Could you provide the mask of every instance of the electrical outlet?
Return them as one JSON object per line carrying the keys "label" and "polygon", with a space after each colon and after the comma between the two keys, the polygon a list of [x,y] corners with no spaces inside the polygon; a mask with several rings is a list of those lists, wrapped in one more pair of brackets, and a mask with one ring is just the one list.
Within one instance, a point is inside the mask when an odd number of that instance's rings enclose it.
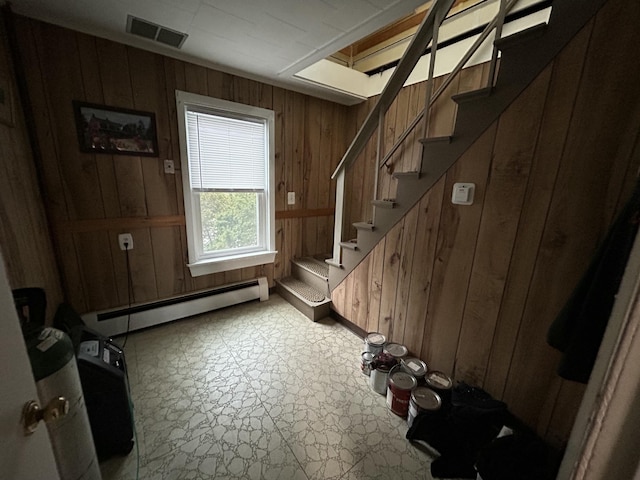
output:
{"label": "electrical outlet", "polygon": [[133,239],[131,234],[129,233],[125,233],[123,234],[119,234],[118,237],[118,242],[121,250],[132,250],[133,248]]}
{"label": "electrical outlet", "polygon": [[165,161],[164,159],[164,173],[169,174],[175,174],[175,168],[174,161],[170,159],[166,159]]}
{"label": "electrical outlet", "polygon": [[295,203],[296,198],[295,196],[295,192],[288,192],[288,196],[287,197],[288,201],[288,205],[294,205]]}

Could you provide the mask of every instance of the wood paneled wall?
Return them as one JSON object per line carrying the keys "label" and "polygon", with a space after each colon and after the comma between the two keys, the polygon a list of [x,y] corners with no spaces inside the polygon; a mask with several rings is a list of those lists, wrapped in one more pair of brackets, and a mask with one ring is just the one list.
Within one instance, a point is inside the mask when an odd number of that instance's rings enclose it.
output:
{"label": "wood paneled wall", "polygon": [[[640,33],[635,24],[640,15],[640,6],[612,0],[598,14],[402,220],[389,233],[333,293],[334,309],[366,331],[379,331],[404,344],[434,368],[481,387],[508,403],[511,410],[557,446],[567,440],[585,386],[560,379],[555,372],[560,354],[545,343],[547,330],[575,287],[615,217],[632,193],[640,164],[640,64],[626,54],[626,45],[640,44]],[[477,196],[473,206],[457,206],[450,203],[453,182],[475,182]]]}
{"label": "wood paneled wall", "polygon": [[[134,248],[130,253],[133,283],[134,303],[151,301],[266,274],[272,287],[273,280],[289,274],[291,257],[330,252],[332,240],[334,189],[329,177],[347,146],[347,107],[76,32],[17,16],[16,27],[42,155],[41,169],[45,183],[45,202],[53,222],[55,242],[61,263],[65,289],[71,303],[79,312],[86,312],[121,306],[128,304],[125,254],[118,248],[117,235],[124,232],[133,233]],[[276,233],[278,253],[275,264],[192,278],[187,267],[187,251],[175,99],[177,89],[271,109],[276,112]],[[158,158],[79,153],[71,100],[76,100],[155,112],[160,154]],[[174,159],[176,175],[163,174],[163,159]],[[286,205],[287,191],[296,192],[296,205]]]}
{"label": "wood paneled wall", "polygon": [[38,182],[37,174],[29,145],[26,128],[14,75],[2,14],[0,14],[0,76],[10,88],[10,92],[5,92],[5,100],[12,104],[12,121],[8,123],[0,122],[0,249],[6,265],[9,282],[12,288],[37,287],[45,289],[47,297],[47,323],[51,322],[56,309],[63,298],[61,284]]}

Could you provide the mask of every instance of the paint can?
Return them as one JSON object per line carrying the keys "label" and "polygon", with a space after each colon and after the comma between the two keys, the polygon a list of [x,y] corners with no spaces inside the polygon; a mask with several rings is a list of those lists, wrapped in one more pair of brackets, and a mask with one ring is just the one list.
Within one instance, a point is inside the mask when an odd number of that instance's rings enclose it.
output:
{"label": "paint can", "polygon": [[411,374],[404,371],[398,366],[392,368],[389,374],[388,385],[386,399],[387,407],[395,414],[401,417],[407,417],[412,390],[416,388],[417,384],[416,378]]}
{"label": "paint can", "polygon": [[386,337],[382,334],[377,332],[373,332],[368,334],[365,338],[364,342],[365,346],[365,352],[369,352],[375,355],[381,353],[386,342]]}
{"label": "paint can", "polygon": [[411,394],[407,418],[408,427],[410,428],[418,414],[422,412],[430,412],[432,413],[438,411],[441,407],[442,401],[439,395],[434,391],[426,387],[417,387]]}
{"label": "paint can", "polygon": [[372,390],[382,395],[386,394],[387,386],[387,382],[390,368],[387,364],[382,364],[377,366],[371,370],[370,377],[370,386]]}
{"label": "paint can", "polygon": [[373,361],[374,361],[375,356],[373,353],[369,352],[363,352],[361,356],[361,370],[365,375],[370,376]]}
{"label": "paint can", "polygon": [[440,397],[444,406],[449,406],[451,399],[451,395],[453,384],[452,379],[444,373],[439,371],[429,371],[425,377],[426,386],[436,392]]}
{"label": "paint can", "polygon": [[401,360],[402,369],[406,372],[414,376],[419,383],[423,382],[425,376],[428,371],[427,364],[423,361],[417,358],[413,357],[406,357]]}
{"label": "paint can", "polygon": [[384,347],[383,352],[388,354],[394,357],[399,363],[403,358],[407,356],[409,350],[403,345],[395,343],[389,343]]}

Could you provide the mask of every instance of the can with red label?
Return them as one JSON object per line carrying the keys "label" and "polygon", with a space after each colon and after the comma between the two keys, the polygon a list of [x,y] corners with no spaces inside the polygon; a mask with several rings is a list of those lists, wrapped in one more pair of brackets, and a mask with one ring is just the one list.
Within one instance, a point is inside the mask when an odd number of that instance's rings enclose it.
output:
{"label": "can with red label", "polygon": [[404,371],[394,367],[389,374],[386,401],[388,408],[395,414],[401,417],[406,417],[408,412],[411,395],[412,390],[417,387],[417,381],[414,376]]}

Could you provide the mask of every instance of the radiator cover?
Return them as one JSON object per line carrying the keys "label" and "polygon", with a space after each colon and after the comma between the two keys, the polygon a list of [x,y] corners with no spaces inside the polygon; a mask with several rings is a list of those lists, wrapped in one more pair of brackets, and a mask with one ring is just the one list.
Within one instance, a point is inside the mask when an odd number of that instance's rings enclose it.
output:
{"label": "radiator cover", "polygon": [[120,308],[88,313],[81,316],[88,327],[108,337],[157,325],[245,302],[258,299],[262,301],[269,299],[268,283],[266,276],[255,279],[226,285],[209,290],[202,291],[149,303],[133,305],[129,308]]}

